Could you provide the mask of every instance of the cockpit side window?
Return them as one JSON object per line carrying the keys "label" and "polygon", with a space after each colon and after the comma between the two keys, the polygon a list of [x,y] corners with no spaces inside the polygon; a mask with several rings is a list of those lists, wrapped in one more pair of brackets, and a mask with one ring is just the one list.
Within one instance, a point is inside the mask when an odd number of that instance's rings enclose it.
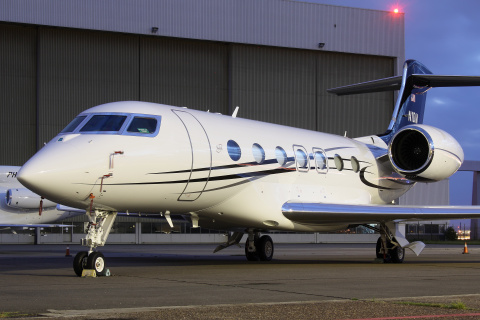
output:
{"label": "cockpit side window", "polygon": [[123,115],[94,115],[80,130],[80,132],[112,132],[120,130],[127,117]]}
{"label": "cockpit side window", "polygon": [[134,133],[146,134],[150,134],[155,132],[157,127],[157,121],[155,118],[139,117],[134,117],[127,129],[127,132]]}
{"label": "cockpit side window", "polygon": [[85,115],[81,115],[83,116],[78,116],[67,125],[61,132],[62,133],[64,133],[73,132],[87,116]]}

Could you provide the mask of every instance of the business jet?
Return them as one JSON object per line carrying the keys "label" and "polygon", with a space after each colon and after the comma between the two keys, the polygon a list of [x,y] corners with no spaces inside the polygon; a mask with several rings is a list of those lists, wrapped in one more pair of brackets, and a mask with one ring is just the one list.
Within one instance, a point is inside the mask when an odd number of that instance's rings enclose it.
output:
{"label": "business jet", "polygon": [[13,231],[38,227],[67,227],[68,225],[60,224],[56,222],[81,214],[83,213],[73,211],[57,210],[57,204],[45,199],[22,186],[17,179],[17,174],[20,168],[19,166],[0,166],[0,198],[4,198],[0,202],[0,229],[9,229]]}
{"label": "business jet", "polygon": [[231,231],[227,242],[217,247],[216,251],[238,243],[246,233],[245,255],[248,260],[271,261],[274,251],[272,239],[263,233],[269,230],[312,232],[342,230],[353,225],[361,225],[379,231],[376,258],[397,263],[403,262],[406,247],[419,254],[425,245],[420,242],[408,243],[402,223],[412,220],[480,218],[480,206],[429,206],[417,207],[393,205],[394,200],[405,193],[417,182],[432,182],[446,179],[458,170],[464,158],[463,150],[457,141],[445,131],[423,123],[426,94],[431,87],[460,86],[480,86],[480,77],[450,76],[433,75],[425,66],[413,59],[404,64],[403,75],[329,90],[338,95],[394,90],[400,92],[386,133],[352,139],[347,137],[238,118],[238,109],[230,116],[146,102],[113,102],[91,108],[81,113],[22,167],[17,176],[23,185],[51,201],[89,211],[91,222],[86,237],[81,241],[89,250],[79,252],[74,260],[74,270],[79,276],[86,267],[102,275],[106,269],[105,257],[96,249],[104,245],[117,212],[147,212],[162,214],[171,225],[174,214],[189,217],[193,226]]}

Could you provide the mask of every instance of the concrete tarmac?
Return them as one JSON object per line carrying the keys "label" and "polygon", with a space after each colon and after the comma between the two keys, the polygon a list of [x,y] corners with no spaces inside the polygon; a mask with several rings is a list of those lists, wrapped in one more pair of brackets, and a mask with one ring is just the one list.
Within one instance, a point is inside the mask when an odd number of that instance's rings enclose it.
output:
{"label": "concrete tarmac", "polygon": [[[480,246],[469,246],[469,254],[463,254],[463,245],[429,245],[419,257],[407,250],[404,264],[390,264],[374,263],[375,244],[277,244],[275,248],[274,260],[270,262],[246,262],[243,248],[230,247],[213,255],[214,245],[108,245],[100,250],[105,255],[112,277],[80,278],[75,275],[72,268],[73,256],[84,248],[70,245],[71,257],[65,257],[66,245],[0,245],[0,314],[8,312],[46,317],[74,317],[81,319],[133,318],[138,319],[179,319],[183,318],[224,319],[301,319],[305,318],[328,319],[384,318],[398,314],[404,316],[423,314],[452,315],[450,319],[480,319]],[[461,304],[465,308],[453,309],[447,307],[457,307]],[[415,305],[420,301],[428,305]],[[409,304],[397,304],[400,300]]]}

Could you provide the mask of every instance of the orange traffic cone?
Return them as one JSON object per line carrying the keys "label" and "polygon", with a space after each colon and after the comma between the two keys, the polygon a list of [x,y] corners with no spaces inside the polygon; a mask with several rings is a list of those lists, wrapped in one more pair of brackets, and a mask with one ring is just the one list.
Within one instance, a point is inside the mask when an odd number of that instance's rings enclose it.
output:
{"label": "orange traffic cone", "polygon": [[465,241],[464,250],[462,254],[468,254],[469,253],[468,250],[467,244]]}
{"label": "orange traffic cone", "polygon": [[71,257],[70,250],[69,251],[69,246],[67,246],[66,251],[65,257]]}

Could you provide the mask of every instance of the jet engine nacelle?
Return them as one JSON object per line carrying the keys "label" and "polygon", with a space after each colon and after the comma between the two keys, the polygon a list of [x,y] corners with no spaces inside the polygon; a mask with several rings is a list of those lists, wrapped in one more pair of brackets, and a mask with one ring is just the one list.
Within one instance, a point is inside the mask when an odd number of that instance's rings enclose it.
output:
{"label": "jet engine nacelle", "polygon": [[464,153],[459,143],[448,133],[440,129],[431,126],[420,124],[407,126],[395,134],[388,147],[388,152],[391,163],[394,169],[399,173],[411,180],[426,182],[440,181],[449,177],[459,169],[464,159]]}
{"label": "jet engine nacelle", "polygon": [[[41,197],[33,192],[26,188],[16,188],[7,190],[6,195],[6,200],[5,198],[6,204],[10,207],[20,209],[39,209],[40,205]],[[52,207],[56,206],[56,203],[43,198],[43,208]]]}

